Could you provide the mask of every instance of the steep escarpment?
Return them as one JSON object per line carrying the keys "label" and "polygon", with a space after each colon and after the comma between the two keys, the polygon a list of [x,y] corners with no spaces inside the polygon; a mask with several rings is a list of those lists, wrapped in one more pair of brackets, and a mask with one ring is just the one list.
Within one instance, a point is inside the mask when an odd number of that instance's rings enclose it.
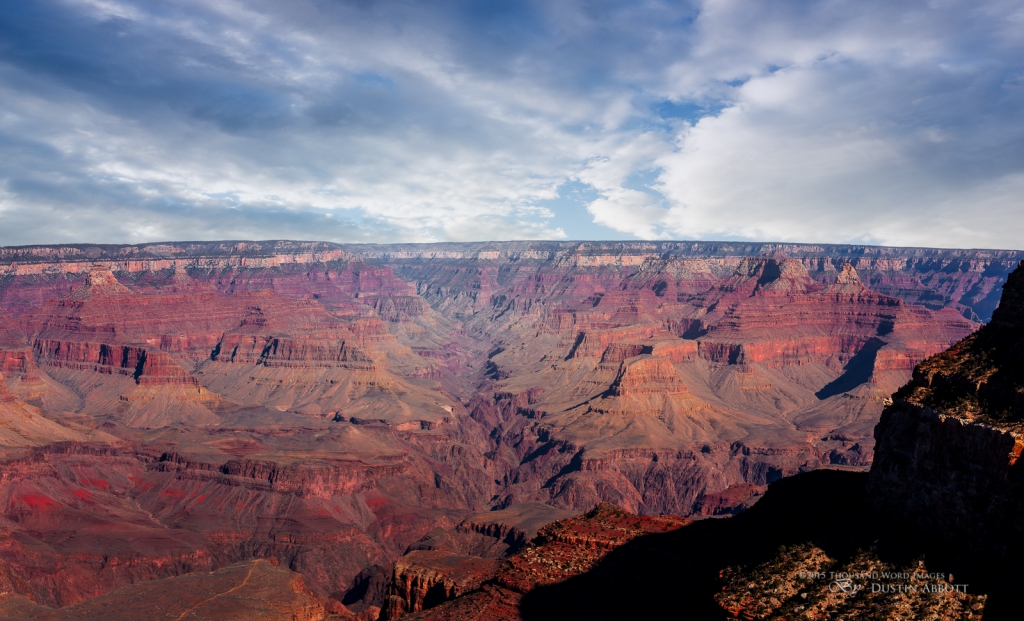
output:
{"label": "steep escarpment", "polygon": [[486,580],[492,578],[497,568],[498,560],[472,556],[455,555],[446,551],[413,550],[395,562],[389,593],[381,614],[382,619],[396,619],[434,606],[467,593],[477,588]]}
{"label": "steep escarpment", "polygon": [[946,351],[919,364],[912,381],[895,394],[876,429],[879,451],[872,470],[871,485],[879,510],[918,527],[932,539],[969,558],[1002,557],[1015,551],[1024,525],[1019,518],[1024,507],[1024,479],[1019,461],[1024,447],[1024,406],[1020,388],[1024,385],[1024,360],[1021,345],[1024,340],[1024,270],[1017,268],[1004,287],[1003,301],[988,325]]}

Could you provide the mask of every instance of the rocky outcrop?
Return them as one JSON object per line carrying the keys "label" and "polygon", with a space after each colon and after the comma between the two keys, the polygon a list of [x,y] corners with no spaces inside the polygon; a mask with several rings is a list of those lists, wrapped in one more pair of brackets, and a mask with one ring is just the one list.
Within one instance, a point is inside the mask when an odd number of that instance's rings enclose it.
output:
{"label": "rocky outcrop", "polygon": [[1024,438],[1017,433],[943,413],[928,407],[900,401],[885,410],[876,431],[878,435],[876,455],[871,474],[872,496],[881,514],[916,526],[937,547],[945,546],[1003,556],[1015,545],[1024,530],[1019,518],[1024,507],[1024,479],[1018,461],[1024,446]]}
{"label": "rocky outcrop", "polygon": [[390,620],[433,607],[478,588],[484,581],[493,577],[498,565],[497,560],[470,556],[454,555],[444,551],[415,550],[396,560],[393,576],[381,618]]}
{"label": "rocky outcrop", "polygon": [[469,516],[458,525],[457,530],[461,532],[476,533],[495,539],[505,544],[511,552],[515,552],[533,540],[541,528],[555,521],[571,517],[573,513],[540,503],[516,503],[505,508]]}
{"label": "rocky outcrop", "polygon": [[651,355],[642,355],[622,361],[619,371],[610,388],[611,392],[617,396],[624,396],[632,394],[644,394],[659,393],[666,394],[686,392],[686,386],[678,376],[672,363],[667,359]]}
{"label": "rocky outcrop", "polygon": [[820,619],[890,618],[929,619],[937,621],[956,621],[983,618],[988,595],[968,592],[969,585],[955,580],[954,575],[930,570],[922,561],[902,567],[882,560],[873,552],[862,552],[844,562],[830,557],[824,550],[810,543],[781,549],[777,556],[759,566],[742,569],[728,568],[721,573],[724,586],[714,599],[731,617],[748,620],[787,618]]}
{"label": "rocky outcrop", "polygon": [[702,516],[715,516],[737,514],[747,509],[755,503],[764,493],[766,486],[747,483],[739,483],[719,492],[714,492],[703,495],[694,506],[694,514]]}
{"label": "rocky outcrop", "polygon": [[454,620],[477,619],[512,620],[520,618],[518,606],[523,596],[538,587],[564,581],[591,569],[612,551],[643,535],[670,532],[688,524],[687,520],[670,516],[652,517],[631,515],[612,505],[601,504],[585,515],[559,521],[542,528],[530,544],[501,564],[493,580],[471,591],[466,595],[423,612],[413,618],[420,620]]}
{"label": "rocky outcrop", "polygon": [[585,330],[579,333],[576,343],[568,355],[569,358],[602,356],[612,343],[627,341],[648,339],[655,335],[660,329],[660,325],[651,324],[649,325],[627,326],[601,330]]}
{"label": "rocky outcrop", "polygon": [[1024,375],[1021,345],[1024,340],[1024,268],[1017,269],[1004,286],[1003,301],[990,324],[948,350],[921,363],[915,370],[913,380],[896,393],[876,428],[877,448],[869,486],[879,511],[928,533],[937,545],[946,545],[968,557],[1003,556],[1015,550],[1024,528],[1019,518],[1024,508],[1024,471],[1019,461],[1024,448],[1024,401],[1021,397]]}
{"label": "rocky outcrop", "polygon": [[355,462],[336,461],[332,462],[283,464],[268,460],[232,459],[218,466],[201,462],[193,462],[175,453],[162,455],[157,463],[152,465],[153,470],[161,472],[174,472],[179,480],[196,480],[209,481],[218,485],[241,486],[253,490],[265,491],[307,498],[329,498],[373,490],[375,480],[399,475],[407,471],[408,465],[402,460],[396,458],[392,464],[384,463],[373,465]]}
{"label": "rocky outcrop", "polygon": [[58,367],[90,371],[105,374],[117,374],[131,377],[138,385],[187,385],[199,388],[199,380],[192,376],[167,354],[158,350],[154,351],[143,347],[91,342],[38,339],[33,344],[33,352],[39,363]]}

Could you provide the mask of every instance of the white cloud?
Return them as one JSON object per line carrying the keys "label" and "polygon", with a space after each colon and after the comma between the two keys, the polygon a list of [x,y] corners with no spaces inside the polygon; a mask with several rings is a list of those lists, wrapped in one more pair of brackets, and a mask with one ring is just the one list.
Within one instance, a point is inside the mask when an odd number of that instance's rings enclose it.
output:
{"label": "white cloud", "polygon": [[[708,0],[692,5],[565,2],[461,8],[380,3],[194,1],[160,5],[122,0],[71,0],[35,10],[33,3],[0,9],[0,27],[9,44],[0,55],[0,243],[286,236],[343,240],[413,241],[576,237],[571,224],[553,212],[560,185],[573,181],[590,186],[587,213],[612,236],[828,241],[873,240],[892,244],[1021,246],[1012,233],[1024,224],[1020,193],[1024,164],[1024,31],[1012,27],[1024,14],[1022,1],[949,2],[926,5],[867,1],[749,3],[736,0]],[[662,120],[652,111],[666,99],[704,113]]]}
{"label": "white cloud", "polygon": [[[707,116],[678,133],[677,150],[657,160],[663,170],[656,185],[671,205],[662,226],[674,237],[705,239],[719,237],[796,241],[845,242],[868,239],[878,243],[901,245],[1020,247],[1018,231],[1024,224],[1024,194],[1019,193],[1024,151],[1008,144],[1024,136],[1022,117],[998,110],[1000,61],[975,48],[968,62],[942,62],[966,53],[959,47],[983,45],[981,41],[958,41],[948,20],[969,19],[969,15],[876,12],[871,19],[841,20],[802,32],[789,29],[794,22],[768,22],[754,32],[736,26],[737,15],[724,20],[722,6],[737,9],[737,3],[712,3],[704,36],[705,56],[728,48],[719,77],[750,75],[733,89],[730,104],[716,116]],[[697,84],[681,79],[681,91],[699,97],[708,78]],[[688,65],[694,74],[708,68],[691,60]],[[685,66],[673,67],[669,75],[686,74]],[[748,33],[749,43],[738,42],[738,32]],[[756,70],[772,65],[783,67],[773,72]]]}

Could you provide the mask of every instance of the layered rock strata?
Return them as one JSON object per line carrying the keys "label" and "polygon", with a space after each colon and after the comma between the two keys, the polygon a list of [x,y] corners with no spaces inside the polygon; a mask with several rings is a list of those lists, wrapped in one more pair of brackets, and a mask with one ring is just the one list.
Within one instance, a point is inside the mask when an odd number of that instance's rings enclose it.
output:
{"label": "layered rock strata", "polygon": [[400,558],[394,565],[393,576],[381,618],[391,620],[432,607],[476,589],[485,581],[493,577],[498,565],[497,560],[471,556],[454,555],[445,551],[414,550]]}
{"label": "layered rock strata", "polygon": [[[560,267],[567,274],[521,264],[510,267],[503,284],[511,293],[500,306],[466,321],[471,330],[501,343],[488,354],[488,373],[495,384],[470,405],[471,417],[498,430],[493,451],[511,466],[503,489],[503,502],[542,501],[580,511],[604,499],[638,512],[687,514],[710,504],[702,497],[736,498],[736,508],[747,502],[734,492],[829,463],[865,467],[871,462],[873,427],[887,397],[908,379],[914,364],[972,332],[977,326],[950,309],[931,311],[867,289],[849,263],[839,267],[829,285],[816,281],[803,263],[790,259],[745,259],[717,272],[704,265],[706,279],[696,280],[694,267],[673,272],[663,264],[652,274],[646,261],[636,266]],[[735,493],[715,497],[728,488]]]}
{"label": "layered rock strata", "polygon": [[572,513],[539,503],[519,503],[500,510],[489,511],[469,516],[453,530],[438,528],[410,546],[406,554],[396,561],[389,581],[381,619],[397,619],[411,613],[429,609],[477,589],[484,583],[492,580],[505,559],[533,542],[541,529],[556,521],[571,517]]}
{"label": "layered rock strata", "polygon": [[[574,244],[531,242],[488,245],[352,246],[299,242],[215,242],[128,246],[0,248],[0,441],[6,477],[0,491],[0,556],[9,589],[45,606],[70,606],[122,587],[273,555],[301,575],[317,598],[367,615],[385,602],[380,579],[405,552],[440,552],[495,560],[524,547],[552,510],[561,518],[609,500],[639,512],[722,515],[743,511],[776,479],[831,463],[865,468],[872,458],[871,429],[891,389],[905,382],[914,363],[974,330],[994,305],[993,294],[1016,255],[1007,252],[679,243]],[[410,587],[399,599],[421,601]]]}

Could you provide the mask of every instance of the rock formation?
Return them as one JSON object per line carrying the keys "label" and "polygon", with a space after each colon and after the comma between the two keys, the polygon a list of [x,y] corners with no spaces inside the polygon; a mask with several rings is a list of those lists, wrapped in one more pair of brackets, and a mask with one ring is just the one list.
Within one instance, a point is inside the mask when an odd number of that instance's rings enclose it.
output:
{"label": "rock formation", "polygon": [[558,583],[592,569],[613,550],[643,535],[669,532],[688,524],[688,520],[670,516],[657,517],[632,515],[613,505],[601,504],[585,515],[559,521],[544,527],[527,547],[510,557],[499,566],[493,578],[465,595],[409,618],[422,620],[455,621],[518,619],[521,600],[524,595],[541,586]]}
{"label": "rock formation", "polygon": [[1024,349],[1024,268],[1018,268],[1005,283],[1002,301],[988,325],[946,351],[919,364],[911,381],[894,395],[875,431],[880,452],[871,472],[870,485],[879,510],[917,529],[933,544],[984,563],[1016,551],[1024,526],[1019,517],[1024,509],[1024,480],[1019,462],[1024,446]]}
{"label": "rock formation", "polygon": [[390,588],[381,619],[395,619],[432,607],[476,589],[486,580],[492,578],[497,568],[497,560],[471,556],[456,555],[446,551],[413,550],[395,562]]}
{"label": "rock formation", "polygon": [[[539,526],[609,501],[641,514],[729,515],[746,510],[779,478],[831,464],[865,469],[873,457],[873,427],[890,393],[909,379],[915,364],[974,331],[993,311],[1003,277],[1020,257],[1011,252],[784,245],[512,242],[503,244],[351,246],[301,242],[214,242],[127,246],[65,246],[0,248],[0,582],[42,618],[146,582],[155,585],[273,556],[299,574],[315,601],[340,615],[400,614],[467,592],[491,589],[487,569],[510,554],[537,571],[548,561],[522,561]],[[545,580],[514,571],[501,560],[496,601],[511,602]],[[1014,392],[978,388],[978,403],[1012,402]],[[562,578],[591,566],[596,554],[563,566]],[[635,518],[619,513],[614,531]],[[682,523],[645,517],[636,524]],[[1005,304],[991,325],[1010,315]]]}
{"label": "rock formation", "polygon": [[[603,504],[590,513],[544,527],[532,544],[507,559],[490,580],[462,596],[404,618],[416,620],[534,621],[572,618],[602,620],[629,618],[764,619],[844,620],[849,619],[935,619],[939,620],[1016,619],[1016,582],[1001,584],[958,566],[909,542],[906,529],[894,528],[874,512],[865,491],[866,473],[820,469],[772,483],[762,501],[737,517],[692,522],[666,516],[656,518],[633,515]],[[1021,571],[1000,565],[1001,569],[1019,579]]]}
{"label": "rock formation", "polygon": [[[680,614],[697,618],[786,619],[1010,619],[1020,617],[1016,594],[1023,574],[1014,559],[1020,556],[1022,493],[1018,465],[1024,442],[1019,435],[1024,418],[1020,396],[1024,367],[1020,344],[1024,341],[1024,270],[1023,266],[1006,282],[1002,303],[989,325],[915,367],[912,380],[894,395],[876,428],[877,452],[870,473],[820,471],[777,481],[751,510],[731,519],[682,524],[664,534],[650,534],[606,544],[599,541],[610,523],[641,519],[604,504],[588,515],[547,526],[529,547],[510,557],[493,578],[467,594],[410,617],[414,619],[534,620],[567,618],[616,619],[635,613],[657,618]],[[576,562],[574,553],[605,546],[616,549],[595,562]],[[666,374],[655,370],[649,373],[652,384],[664,383]],[[552,541],[570,543],[569,552],[552,545]],[[847,270],[843,289],[856,285]]]}

